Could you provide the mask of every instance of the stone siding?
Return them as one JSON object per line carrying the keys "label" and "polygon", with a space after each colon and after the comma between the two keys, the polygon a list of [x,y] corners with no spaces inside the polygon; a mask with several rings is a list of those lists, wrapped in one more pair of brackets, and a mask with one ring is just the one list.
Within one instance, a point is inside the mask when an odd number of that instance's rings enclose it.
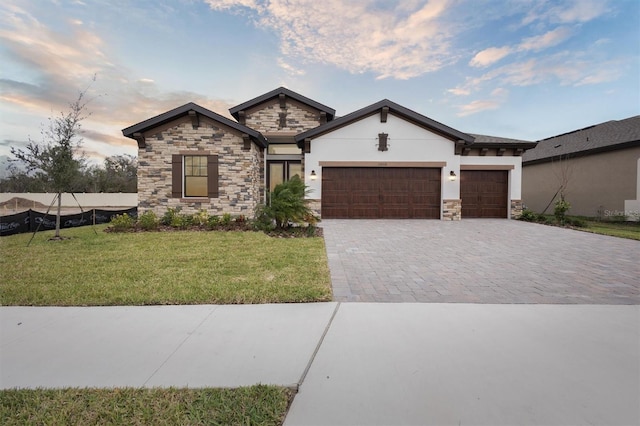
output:
{"label": "stone siding", "polygon": [[[138,188],[140,214],[150,209],[160,216],[170,208],[180,208],[183,213],[192,214],[204,209],[212,215],[220,215],[226,213],[253,217],[256,206],[263,201],[264,185],[264,152],[252,142],[250,151],[243,150],[244,143],[240,133],[212,120],[201,117],[199,127],[194,129],[189,118],[185,117],[160,128],[151,130],[145,134],[146,148],[139,149]],[[172,154],[183,154],[191,151],[195,155],[218,155],[219,169],[219,198],[172,198]]]}
{"label": "stone siding", "polygon": [[321,200],[319,199],[306,199],[308,207],[319,217],[321,217]]}
{"label": "stone siding", "polygon": [[523,205],[522,200],[511,200],[511,205],[510,218],[513,219],[517,219],[521,217],[523,210]]}
{"label": "stone siding", "polygon": [[461,220],[462,217],[461,212],[462,207],[462,203],[460,199],[448,199],[443,201],[443,207],[442,220],[450,220],[452,221]]}
{"label": "stone siding", "polygon": [[[285,103],[286,108],[281,108],[279,100],[277,99],[267,102],[247,111],[245,125],[264,134],[269,133],[299,133],[319,126],[320,122],[320,113],[300,103],[287,98]],[[280,125],[280,113],[286,113],[286,122],[284,127]]]}

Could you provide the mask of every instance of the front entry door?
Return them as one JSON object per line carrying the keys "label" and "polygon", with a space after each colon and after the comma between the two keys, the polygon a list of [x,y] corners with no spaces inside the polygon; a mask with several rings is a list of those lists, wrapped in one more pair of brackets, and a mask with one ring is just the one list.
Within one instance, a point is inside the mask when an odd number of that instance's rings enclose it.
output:
{"label": "front entry door", "polygon": [[291,160],[270,160],[268,163],[268,180],[269,191],[272,192],[275,186],[288,180],[297,174],[302,180],[302,168],[301,161]]}

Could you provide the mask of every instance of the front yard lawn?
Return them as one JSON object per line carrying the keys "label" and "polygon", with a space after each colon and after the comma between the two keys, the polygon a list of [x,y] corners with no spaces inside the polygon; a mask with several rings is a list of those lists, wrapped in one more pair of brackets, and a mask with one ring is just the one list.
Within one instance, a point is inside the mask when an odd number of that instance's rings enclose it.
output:
{"label": "front yard lawn", "polygon": [[250,387],[231,389],[184,389],[168,388],[140,389],[126,388],[104,389],[17,389],[0,391],[0,423],[6,425],[167,425],[282,425],[293,394],[290,389],[273,386],[258,385]]}
{"label": "front yard lawn", "polygon": [[0,240],[0,305],[65,306],[181,304],[226,304],[331,301],[331,286],[323,238],[272,238],[260,232],[218,232],[214,231],[192,232],[187,231],[128,233],[104,233],[105,225],[98,225],[96,234],[91,226],[61,230],[61,236],[71,238],[60,241],[48,241],[53,231],[39,232],[27,248],[31,233],[5,237]]}
{"label": "front yard lawn", "polygon": [[611,222],[588,220],[585,230],[591,232],[599,234],[619,237],[637,240],[640,240],[640,223],[636,222]]}

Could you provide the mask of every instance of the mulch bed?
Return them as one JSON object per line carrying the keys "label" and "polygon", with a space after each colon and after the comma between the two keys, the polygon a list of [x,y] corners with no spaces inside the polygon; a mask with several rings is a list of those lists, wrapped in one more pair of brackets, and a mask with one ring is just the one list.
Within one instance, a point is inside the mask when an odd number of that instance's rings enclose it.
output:
{"label": "mulch bed", "polygon": [[[234,223],[218,226],[213,228],[205,226],[172,227],[165,225],[159,225],[154,229],[144,229],[138,225],[124,230],[116,229],[111,226],[107,227],[103,232],[114,233],[119,233],[156,232],[173,232],[180,231],[203,232],[213,231],[224,232],[238,231],[245,232],[261,232],[255,230],[250,223]],[[323,237],[323,232],[322,228],[316,227],[290,227],[283,229],[277,229],[270,231],[264,231],[268,236],[276,238],[292,238]]]}

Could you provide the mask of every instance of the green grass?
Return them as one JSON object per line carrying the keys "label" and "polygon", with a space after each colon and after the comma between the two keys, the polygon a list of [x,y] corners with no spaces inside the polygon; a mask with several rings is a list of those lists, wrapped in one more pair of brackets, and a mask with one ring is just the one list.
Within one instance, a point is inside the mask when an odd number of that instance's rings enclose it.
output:
{"label": "green grass", "polygon": [[103,226],[96,226],[97,236],[92,227],[66,229],[61,231],[61,236],[70,238],[62,241],[48,241],[53,234],[49,231],[38,233],[28,248],[31,233],[0,238],[0,304],[5,305],[68,306],[177,304],[223,304],[331,301],[331,288],[323,238],[273,238],[259,232],[185,232],[105,233]]}
{"label": "green grass", "polygon": [[640,222],[607,222],[588,220],[587,223],[587,227],[583,230],[590,232],[599,234],[612,236],[631,239],[640,240]]}
{"label": "green grass", "polygon": [[19,389],[0,391],[0,424],[7,425],[282,425],[293,393],[290,389],[273,386],[257,385],[250,387],[231,389],[141,389],[127,388],[105,389]]}
{"label": "green grass", "polygon": [[[640,240],[640,222],[627,222],[620,220],[603,221],[592,218],[580,216],[567,216],[567,222],[573,229],[592,233],[629,239]],[[556,225],[556,218],[552,215],[543,215],[547,222],[540,222],[549,225]],[[580,226],[571,226],[573,221],[580,223]]]}

